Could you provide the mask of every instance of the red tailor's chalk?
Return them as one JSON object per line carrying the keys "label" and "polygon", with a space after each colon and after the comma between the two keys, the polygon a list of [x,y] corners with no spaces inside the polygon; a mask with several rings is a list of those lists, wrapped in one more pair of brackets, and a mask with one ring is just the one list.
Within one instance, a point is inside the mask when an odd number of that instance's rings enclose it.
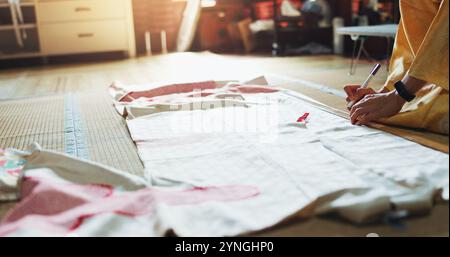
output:
{"label": "red tailor's chalk", "polygon": [[308,113],[306,113],[298,119],[297,122],[305,122],[309,116],[311,114]]}

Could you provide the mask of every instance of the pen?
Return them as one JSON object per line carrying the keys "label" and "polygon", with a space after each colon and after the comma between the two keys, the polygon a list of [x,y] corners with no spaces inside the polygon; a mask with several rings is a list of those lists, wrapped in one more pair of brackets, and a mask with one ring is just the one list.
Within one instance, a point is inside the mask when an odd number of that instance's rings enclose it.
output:
{"label": "pen", "polygon": [[378,72],[381,67],[381,64],[376,64],[372,70],[368,77],[361,86],[361,88],[367,88],[369,85],[371,81],[375,76]]}
{"label": "pen", "polygon": [[[381,68],[381,64],[376,64],[369,75],[367,79],[365,80],[361,86],[361,89],[364,89],[369,87],[371,81],[376,75],[380,69]],[[357,102],[355,101],[351,101],[348,105],[349,108],[355,104]]]}

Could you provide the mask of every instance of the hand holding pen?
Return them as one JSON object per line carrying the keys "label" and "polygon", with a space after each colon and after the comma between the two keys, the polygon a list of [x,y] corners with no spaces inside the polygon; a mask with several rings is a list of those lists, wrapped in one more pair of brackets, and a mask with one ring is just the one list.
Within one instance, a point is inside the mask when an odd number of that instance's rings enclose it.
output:
{"label": "hand holding pen", "polygon": [[366,95],[371,94],[375,94],[376,92],[372,89],[369,87],[372,80],[376,75],[382,66],[380,64],[376,64],[372,70],[368,77],[363,83],[362,85],[354,85],[346,86],[344,89],[348,97],[347,98],[348,105],[347,106],[349,110],[354,104],[358,102]]}

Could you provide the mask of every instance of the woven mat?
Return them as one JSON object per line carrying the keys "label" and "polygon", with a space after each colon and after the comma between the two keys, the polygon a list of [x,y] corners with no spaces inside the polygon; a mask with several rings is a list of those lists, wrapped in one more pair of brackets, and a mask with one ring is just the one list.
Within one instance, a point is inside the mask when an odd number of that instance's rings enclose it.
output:
{"label": "woven mat", "polygon": [[[25,99],[10,100],[0,102],[0,148],[8,148],[25,149],[33,142],[39,143],[43,148],[60,152],[67,152],[67,124],[65,124],[65,112],[67,95],[54,96]],[[74,101],[80,111],[84,144],[86,144],[88,159],[137,175],[143,176],[143,167],[137,154],[135,146],[131,140],[123,118],[115,112],[108,94],[99,94],[91,95],[86,93],[73,95]]]}
{"label": "woven mat", "polygon": [[[24,150],[31,144],[35,142],[39,143],[43,148],[60,152],[67,153],[67,117],[66,111],[68,99],[72,99],[80,113],[81,127],[83,135],[83,140],[87,150],[87,159],[119,169],[143,177],[143,166],[137,154],[136,148],[129,135],[124,119],[118,115],[112,105],[110,97],[106,94],[79,94],[50,96],[0,101],[0,148],[12,148]],[[15,203],[0,204],[0,220],[14,204]]]}
{"label": "woven mat", "polygon": [[124,119],[119,115],[113,107],[110,96],[106,94],[85,95],[79,96],[79,101],[83,118],[86,139],[90,155],[90,160],[111,166],[120,170],[128,172],[135,175],[144,176],[144,168],[138,156],[136,147],[131,139],[129,132]]}
{"label": "woven mat", "polygon": [[33,142],[38,142],[42,147],[53,150],[63,152],[64,150],[64,114],[63,110],[64,102],[64,97],[59,96],[53,97],[45,97],[29,99],[20,99],[0,102],[0,148],[6,148],[10,147],[20,149],[24,149]]}

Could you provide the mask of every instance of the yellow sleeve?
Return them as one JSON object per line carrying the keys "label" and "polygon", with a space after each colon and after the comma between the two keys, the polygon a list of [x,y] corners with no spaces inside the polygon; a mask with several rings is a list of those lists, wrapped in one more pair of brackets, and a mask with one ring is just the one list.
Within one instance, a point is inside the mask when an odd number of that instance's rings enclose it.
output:
{"label": "yellow sleeve", "polygon": [[431,25],[409,71],[409,75],[415,78],[431,83],[435,84],[449,91],[449,12],[448,0],[443,0],[438,12]]}

